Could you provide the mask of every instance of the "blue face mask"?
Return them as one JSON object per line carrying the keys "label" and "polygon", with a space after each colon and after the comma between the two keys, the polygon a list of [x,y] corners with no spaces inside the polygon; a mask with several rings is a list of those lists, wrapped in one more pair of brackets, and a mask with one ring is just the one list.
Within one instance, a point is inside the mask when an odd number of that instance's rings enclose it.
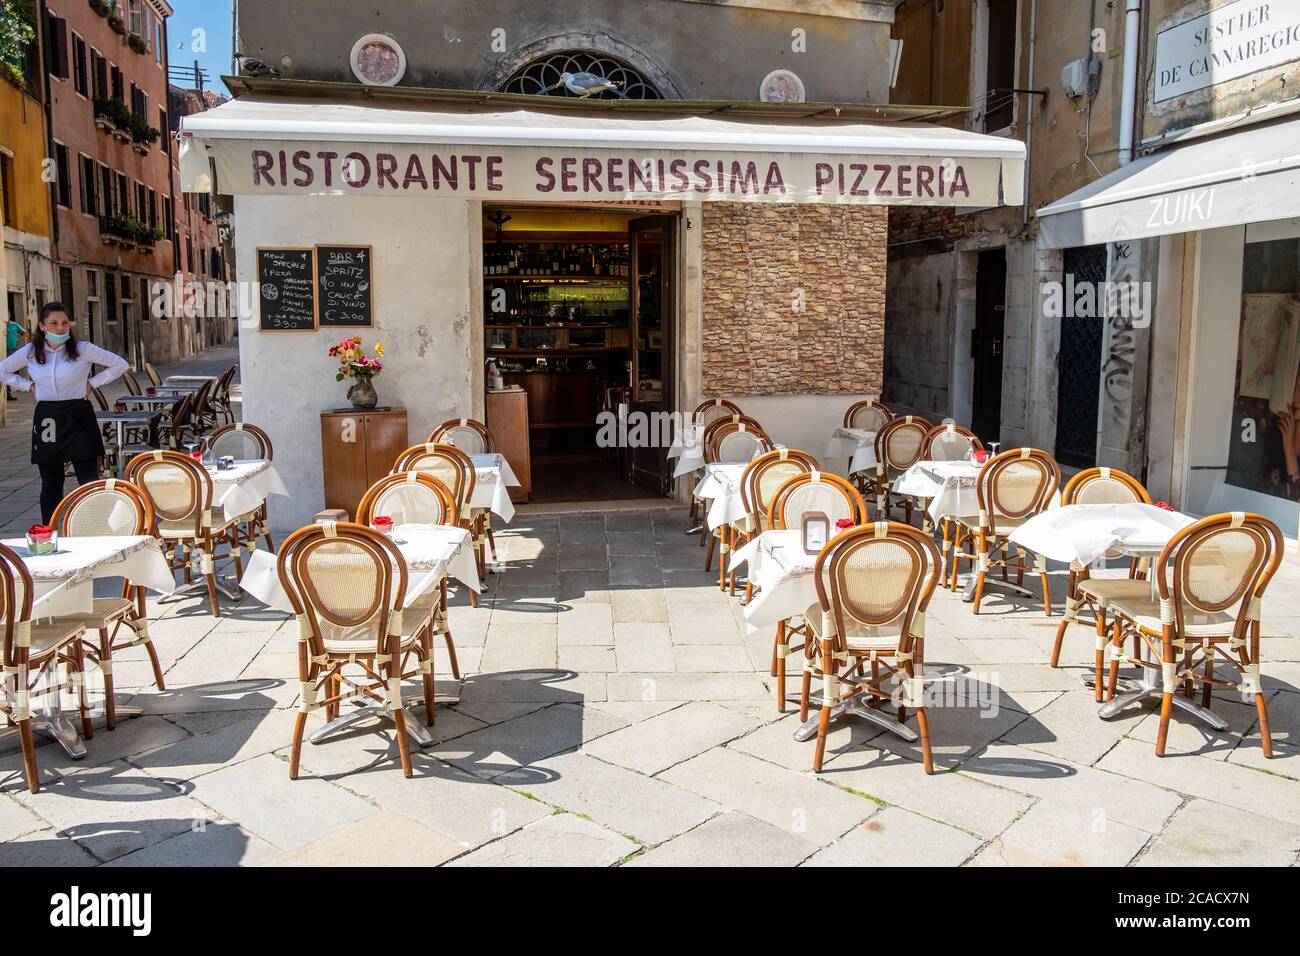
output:
{"label": "blue face mask", "polygon": [[46,342],[55,346],[60,346],[64,344],[71,338],[71,334],[60,334],[46,333],[45,338]]}

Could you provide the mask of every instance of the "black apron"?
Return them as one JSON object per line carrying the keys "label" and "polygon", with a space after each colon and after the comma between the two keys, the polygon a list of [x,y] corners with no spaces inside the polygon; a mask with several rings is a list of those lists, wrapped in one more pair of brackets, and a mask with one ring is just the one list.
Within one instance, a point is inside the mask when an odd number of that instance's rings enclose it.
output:
{"label": "black apron", "polygon": [[31,463],[38,465],[58,464],[98,458],[105,454],[102,436],[92,403],[85,399],[60,401],[38,401],[35,407],[33,422]]}

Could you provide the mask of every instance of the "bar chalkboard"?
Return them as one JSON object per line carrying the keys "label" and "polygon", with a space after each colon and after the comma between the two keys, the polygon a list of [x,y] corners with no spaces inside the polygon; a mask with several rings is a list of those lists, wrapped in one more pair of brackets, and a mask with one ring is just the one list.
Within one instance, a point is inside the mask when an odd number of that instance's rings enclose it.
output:
{"label": "bar chalkboard", "polygon": [[317,293],[319,304],[319,323],[321,327],[373,327],[372,292],[372,250],[370,246],[336,246],[318,245],[316,249],[317,269]]}
{"label": "bar chalkboard", "polygon": [[260,312],[259,329],[265,331],[313,331],[316,327],[316,313],[314,251],[310,248],[257,248]]}

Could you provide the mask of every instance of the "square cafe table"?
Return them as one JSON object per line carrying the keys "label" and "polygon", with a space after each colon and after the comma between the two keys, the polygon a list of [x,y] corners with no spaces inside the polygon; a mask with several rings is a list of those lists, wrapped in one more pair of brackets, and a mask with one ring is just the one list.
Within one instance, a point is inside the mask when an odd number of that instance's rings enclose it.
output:
{"label": "square cafe table", "polygon": [[157,425],[162,415],[162,409],[138,409],[121,411],[113,410],[96,410],[95,414],[99,425],[110,424],[115,425],[116,443],[115,457],[116,465],[116,474],[120,476],[124,470],[125,427],[132,424],[148,426],[151,444],[156,442]]}
{"label": "square cafe table", "polygon": [[505,457],[499,453],[476,453],[469,456],[474,465],[476,475],[475,486],[470,506],[476,508],[487,508],[507,523],[512,520],[515,510],[507,491],[507,487],[518,487],[520,483]]}
{"label": "square cafe table", "polygon": [[[403,605],[410,607],[416,600],[437,586],[449,575],[477,593],[481,587],[470,533],[467,529],[446,525],[404,524],[393,528],[391,539],[400,551],[408,569],[408,584]],[[259,551],[249,556],[240,585],[245,591],[271,607],[293,614],[293,606],[279,579],[277,555]],[[388,716],[384,705],[358,707],[310,734],[307,740],[314,742],[348,724],[378,716]],[[433,744],[434,738],[419,721],[406,721],[407,731],[421,747]]]}
{"label": "square cafe table", "polygon": [[[77,614],[87,614],[93,610],[94,580],[101,578],[124,578],[135,584],[166,595],[175,591],[175,580],[157,540],[149,536],[120,535],[60,537],[58,550],[49,554],[29,555],[25,539],[9,539],[1,542],[19,555],[33,579],[32,620]],[[53,711],[33,715],[33,728],[49,733],[75,760],[84,757],[86,751],[77,729],[77,724],[58,709],[58,693],[49,697],[55,704]],[[118,718],[133,716],[129,708],[118,707]]]}
{"label": "square cafe table", "polygon": [[877,462],[875,452],[876,431],[857,428],[837,427],[832,434],[825,453],[825,461],[828,468],[833,464],[838,469],[839,463],[849,459],[847,474],[851,475],[859,472],[875,470]]}

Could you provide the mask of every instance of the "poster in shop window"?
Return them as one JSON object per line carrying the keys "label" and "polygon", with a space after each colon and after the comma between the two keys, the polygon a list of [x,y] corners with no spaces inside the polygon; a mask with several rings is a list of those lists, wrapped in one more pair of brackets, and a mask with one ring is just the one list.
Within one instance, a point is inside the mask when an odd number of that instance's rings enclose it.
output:
{"label": "poster in shop window", "polygon": [[1228,484],[1300,502],[1300,240],[1287,239],[1246,245],[1233,429],[1226,479]]}

